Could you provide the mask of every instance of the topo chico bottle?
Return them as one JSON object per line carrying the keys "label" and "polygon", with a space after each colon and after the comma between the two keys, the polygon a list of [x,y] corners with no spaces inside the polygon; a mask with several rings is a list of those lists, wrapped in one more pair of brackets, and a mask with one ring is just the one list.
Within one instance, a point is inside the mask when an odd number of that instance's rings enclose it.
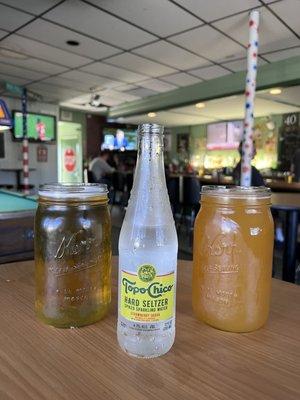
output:
{"label": "topo chico bottle", "polygon": [[121,231],[119,242],[118,340],[122,349],[133,356],[149,358],[159,356],[169,351],[173,344],[175,336],[175,304],[177,259],[178,241],[166,186],[163,157],[163,127],[153,124],[144,124],[139,126],[138,135],[138,157],[132,192]]}

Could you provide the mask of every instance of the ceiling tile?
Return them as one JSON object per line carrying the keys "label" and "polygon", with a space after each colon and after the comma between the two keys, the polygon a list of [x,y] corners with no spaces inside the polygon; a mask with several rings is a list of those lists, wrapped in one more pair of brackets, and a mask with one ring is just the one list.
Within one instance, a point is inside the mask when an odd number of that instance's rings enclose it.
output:
{"label": "ceiling tile", "polygon": [[142,57],[127,52],[122,54],[115,56],[105,60],[106,63],[111,64],[144,74],[149,76],[156,77],[162,75],[168,74],[177,71],[174,69],[155,62],[154,61],[150,61]]}
{"label": "ceiling tile", "polygon": [[39,72],[39,71],[46,74],[57,74],[66,71],[67,67],[63,67],[40,60],[31,57],[24,60],[20,59],[9,58],[5,56],[0,54],[0,62],[2,63],[6,63],[10,65],[13,65]]}
{"label": "ceiling tile", "polygon": [[158,111],[155,118],[151,118],[146,114],[135,116],[128,117],[119,119],[118,122],[123,123],[133,124],[148,123],[155,123],[163,125],[166,127],[181,126],[200,124],[206,123],[212,121],[213,119],[207,117],[199,116],[192,116],[170,111]]}
{"label": "ceiling tile", "polygon": [[83,85],[90,90],[96,90],[106,88],[111,88],[120,85],[120,82],[112,81],[111,79],[89,74],[88,73],[76,70],[72,70],[74,71],[69,71],[60,75],[60,77],[68,79],[79,82]]}
{"label": "ceiling tile", "polygon": [[277,15],[284,20],[287,24],[289,26],[299,35],[300,35],[300,24],[299,20],[300,8],[300,1],[298,0],[285,0],[284,2],[274,3],[275,4],[270,4],[270,8],[274,11],[275,11]]}
{"label": "ceiling tile", "polygon": [[187,74],[185,73],[177,73],[161,77],[160,79],[167,82],[172,83],[179,86],[186,86],[197,83],[201,82],[201,79]]}
{"label": "ceiling tile", "polygon": [[0,29],[0,39],[7,35],[8,33],[9,32]]}
{"label": "ceiling tile", "polygon": [[[247,60],[246,58],[238,60],[222,63],[224,66],[235,72],[242,71],[246,71],[247,67]],[[258,61],[258,66],[262,66],[263,65],[267,63],[263,60],[259,58]]]}
{"label": "ceiling tile", "polygon": [[133,101],[138,99],[138,97],[128,93],[120,92],[119,92],[115,90],[107,90],[99,92],[102,101],[103,98],[103,103],[105,104],[113,102],[118,102],[118,104],[128,101]]}
{"label": "ceiling tile", "polygon": [[149,31],[162,37],[166,36],[197,26],[201,23],[198,19],[169,1],[167,0],[115,0],[92,0],[90,1],[104,9],[109,11]]}
{"label": "ceiling tile", "polygon": [[191,70],[189,71],[190,73],[199,77],[205,80],[209,80],[212,79],[226,75],[232,73],[220,66],[214,65],[212,66],[211,66],[203,68]]}
{"label": "ceiling tile", "polygon": [[139,86],[140,86],[159,92],[164,92],[172,90],[177,88],[176,86],[165,82],[163,82],[157,79],[152,79],[141,82],[139,82]]}
{"label": "ceiling tile", "polygon": [[[203,109],[199,109],[194,106],[196,105],[190,105],[182,107],[174,108],[170,111],[174,112],[187,115],[200,116],[201,116]],[[208,104],[207,102],[206,104]]]}
{"label": "ceiling tile", "polygon": [[215,61],[219,61],[227,57],[232,57],[240,55],[244,51],[242,47],[216,30],[209,26],[204,26],[185,33],[180,34],[170,38],[170,42],[171,41],[197,53],[211,60]]}
{"label": "ceiling tile", "polygon": [[[53,46],[84,56],[97,60],[113,55],[120,52],[118,49],[95,40],[83,35],[71,31],[71,30],[59,26],[50,22],[45,21],[41,19],[40,18],[18,31],[18,34],[24,36],[35,39]],[[69,40],[75,40],[79,42],[80,46],[69,46],[66,42]]]}
{"label": "ceiling tile", "polygon": [[279,61],[285,59],[293,57],[300,56],[300,47],[294,47],[296,48],[292,48],[266,54],[264,54],[264,58],[271,62]]}
{"label": "ceiling tile", "polygon": [[30,80],[26,79],[9,75],[10,74],[5,74],[1,73],[1,80],[6,81],[19,85],[24,85],[28,83],[29,81]]}
{"label": "ceiling tile", "polygon": [[146,43],[154,40],[156,37],[143,31],[92,6],[90,6],[78,0],[68,0],[43,16],[45,18],[61,24],[67,27],[74,28],[78,31],[112,44],[124,49],[129,49]]}
{"label": "ceiling tile", "polygon": [[12,31],[13,31],[21,26],[26,23],[33,19],[33,16],[26,14],[22,12],[0,4],[0,27],[5,30]]}
{"label": "ceiling tile", "polygon": [[114,88],[118,91],[128,91],[134,89],[138,88],[137,87],[136,85],[130,84],[122,84]]}
{"label": "ceiling tile", "polygon": [[172,44],[165,41],[160,41],[155,43],[147,45],[135,50],[134,53],[153,59],[153,60],[162,62],[175,68],[182,69],[187,69],[199,66],[203,66],[211,64],[210,62],[202,58],[176,46]]}
{"label": "ceiling tile", "polygon": [[51,98],[57,101],[62,101],[66,100],[82,95],[82,92],[67,88],[63,88],[59,86],[50,84],[46,84],[42,82],[32,84],[28,85],[28,88],[39,94],[45,99]]}
{"label": "ceiling tile", "polygon": [[2,0],[2,3],[4,3],[10,6],[26,11],[35,15],[37,15],[44,12],[55,5],[56,4],[60,2],[60,0],[28,0],[24,1],[16,0]]}
{"label": "ceiling tile", "polygon": [[22,37],[15,34],[8,37],[1,42],[0,45],[2,47],[14,50],[18,49],[21,53],[40,58],[44,59],[47,61],[56,63],[60,64],[64,66],[73,67],[77,67],[86,64],[91,60],[53,47],[41,43],[27,38]]}
{"label": "ceiling tile", "polygon": [[1,64],[0,62],[0,74],[8,74],[21,78],[31,81],[45,78],[47,75],[43,73],[34,71],[32,71],[19,67],[11,65],[5,64]]}
{"label": "ceiling tile", "polygon": [[72,80],[65,77],[59,76],[54,76],[56,77],[51,77],[43,80],[42,82],[46,84],[56,85],[57,86],[61,88],[68,88],[73,89],[84,92],[89,91],[89,84],[79,81]]}
{"label": "ceiling tile", "polygon": [[[265,52],[294,46],[299,44],[299,40],[270,12],[265,7],[260,10],[259,39],[259,54]],[[242,13],[242,14],[231,17],[213,24],[230,36],[238,40],[245,45],[248,45],[248,13]]]}
{"label": "ceiling tile", "polygon": [[210,21],[221,18],[252,8],[262,5],[258,0],[250,0],[244,1],[240,0],[212,1],[208,2],[207,0],[176,0],[176,2],[195,14],[205,21]]}
{"label": "ceiling tile", "polygon": [[133,72],[125,70],[124,69],[99,62],[94,63],[89,65],[85,67],[81,68],[81,70],[99,75],[105,77],[113,78],[113,79],[125,82],[132,83],[143,80],[147,78],[147,76],[143,75]]}
{"label": "ceiling tile", "polygon": [[144,88],[137,88],[132,90],[126,91],[126,93],[139,97],[141,97],[141,98],[150,96],[160,93],[158,92],[150,89]]}
{"label": "ceiling tile", "polygon": [[[292,87],[288,87],[282,88],[282,92],[280,95],[276,95],[276,101],[282,102],[284,103],[285,102],[289,104],[293,104],[300,107],[300,93],[299,86],[294,86]],[[264,98],[271,99],[269,100],[274,100],[274,95],[270,94],[268,90],[262,90],[264,91],[259,91],[257,92],[257,96],[261,96]]]}

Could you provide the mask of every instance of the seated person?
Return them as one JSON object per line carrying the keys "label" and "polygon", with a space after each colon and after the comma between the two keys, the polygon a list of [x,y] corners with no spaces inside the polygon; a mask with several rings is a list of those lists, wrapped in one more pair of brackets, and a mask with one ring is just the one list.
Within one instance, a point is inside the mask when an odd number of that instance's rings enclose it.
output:
{"label": "seated person", "polygon": [[[253,166],[251,166],[251,186],[265,186],[265,184],[262,176],[258,169]],[[239,161],[237,165],[235,167],[233,173],[233,178],[236,185],[240,185],[241,167],[241,161]],[[256,155],[256,150],[255,141],[253,144],[253,148],[252,159],[254,159]],[[239,151],[241,158],[242,156],[242,142],[240,142],[239,147]]]}
{"label": "seated person", "polygon": [[108,164],[109,152],[104,150],[105,151],[101,151],[100,155],[92,160],[89,165],[89,171],[91,171],[93,175],[94,181],[98,183],[104,183],[110,185],[110,181],[109,176],[116,170]]}

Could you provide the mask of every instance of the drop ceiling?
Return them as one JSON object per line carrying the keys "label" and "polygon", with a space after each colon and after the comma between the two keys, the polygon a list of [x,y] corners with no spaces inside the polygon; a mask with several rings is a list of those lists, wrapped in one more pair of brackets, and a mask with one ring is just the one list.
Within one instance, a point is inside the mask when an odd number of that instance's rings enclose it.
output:
{"label": "drop ceiling", "polygon": [[[204,103],[205,107],[199,109],[194,105],[186,106],[163,111],[156,112],[156,116],[150,118],[147,114],[121,118],[117,118],[116,121],[121,123],[136,124],[145,122],[161,124],[168,127],[203,124],[226,120],[239,120],[244,118],[244,113],[245,99],[243,95],[237,95],[228,97],[211,100]],[[255,100],[255,117],[268,116],[293,112],[300,112],[300,86],[294,86],[296,87],[282,88],[282,93],[275,96],[270,94],[268,90],[261,91],[257,92]]]}
{"label": "drop ceiling", "polygon": [[[299,24],[300,0],[225,0],[45,0],[0,0],[0,79],[21,85],[42,95],[44,100],[83,110],[96,111],[87,106],[91,92],[100,94],[102,103],[113,106],[172,90],[177,88],[228,75],[246,68],[247,24],[249,10],[254,8],[260,10],[260,48],[259,65],[265,64],[300,55]],[[182,119],[180,124],[187,123],[189,117],[204,121],[212,116],[203,114],[194,116],[183,113],[177,117],[172,113],[164,112],[169,124],[176,124],[178,119]],[[72,47],[67,44],[68,39],[78,41],[80,46]],[[214,118],[219,115],[215,111],[211,113]]]}

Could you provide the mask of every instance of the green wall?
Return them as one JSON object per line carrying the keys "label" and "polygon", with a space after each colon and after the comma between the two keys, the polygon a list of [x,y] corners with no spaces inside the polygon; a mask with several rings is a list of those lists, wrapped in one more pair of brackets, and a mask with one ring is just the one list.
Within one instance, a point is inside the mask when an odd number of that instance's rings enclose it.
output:
{"label": "green wall", "polygon": [[[86,113],[78,111],[75,111],[67,109],[61,108],[59,113],[60,117],[60,121],[71,122],[81,124],[82,128],[82,148],[83,158],[86,159],[86,146],[87,140]],[[65,119],[64,117],[64,113],[69,113],[70,119]]]}

